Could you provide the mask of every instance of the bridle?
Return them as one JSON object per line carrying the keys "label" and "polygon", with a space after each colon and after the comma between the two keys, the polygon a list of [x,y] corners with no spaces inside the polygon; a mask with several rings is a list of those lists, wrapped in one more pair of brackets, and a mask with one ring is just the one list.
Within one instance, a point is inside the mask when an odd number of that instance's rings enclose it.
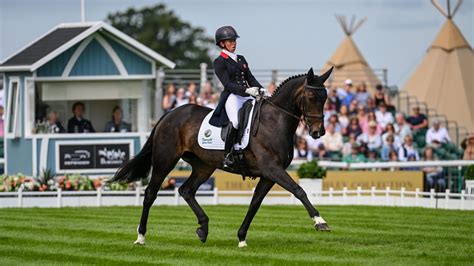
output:
{"label": "bridle", "polygon": [[302,118],[301,116],[299,117],[272,102],[265,98],[261,98],[277,109],[298,120],[302,122],[309,127],[313,126],[312,125],[309,120],[310,119],[315,119],[317,123],[318,122],[323,123],[324,121],[324,114],[318,115],[320,114],[311,114],[306,111],[307,107],[306,94],[306,89],[326,89],[325,87],[313,86],[306,84],[305,83],[303,91],[303,95],[300,100],[298,104],[298,106],[302,112]]}

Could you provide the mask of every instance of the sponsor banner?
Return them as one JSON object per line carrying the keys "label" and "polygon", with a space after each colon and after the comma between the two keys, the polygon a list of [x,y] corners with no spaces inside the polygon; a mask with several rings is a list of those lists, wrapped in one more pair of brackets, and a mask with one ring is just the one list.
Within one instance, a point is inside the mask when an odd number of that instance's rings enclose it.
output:
{"label": "sponsor banner", "polygon": [[98,173],[114,173],[122,163],[130,159],[133,148],[132,140],[125,140],[123,141],[117,141],[109,142],[105,141],[95,142],[87,141],[86,143],[74,141],[60,141],[56,142],[56,172],[59,173],[63,172]]}
{"label": "sponsor banner", "polygon": [[355,190],[359,185],[363,190],[370,189],[372,187],[376,187],[376,189],[386,189],[386,187],[397,190],[401,189],[403,187],[408,191],[415,191],[417,187],[423,190],[423,171],[342,171],[327,171],[327,175],[323,180],[323,190],[327,191],[331,187],[335,190],[342,190],[345,186],[350,190]]}

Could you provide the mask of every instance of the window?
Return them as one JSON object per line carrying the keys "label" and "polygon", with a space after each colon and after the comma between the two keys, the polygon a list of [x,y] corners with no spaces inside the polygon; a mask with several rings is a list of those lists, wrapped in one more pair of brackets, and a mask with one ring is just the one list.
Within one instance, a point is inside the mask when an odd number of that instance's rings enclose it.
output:
{"label": "window", "polygon": [[19,95],[20,93],[19,88],[19,84],[18,80],[14,80],[12,79],[9,86],[10,90],[7,105],[7,131],[6,129],[7,136],[20,137],[20,131],[19,102]]}

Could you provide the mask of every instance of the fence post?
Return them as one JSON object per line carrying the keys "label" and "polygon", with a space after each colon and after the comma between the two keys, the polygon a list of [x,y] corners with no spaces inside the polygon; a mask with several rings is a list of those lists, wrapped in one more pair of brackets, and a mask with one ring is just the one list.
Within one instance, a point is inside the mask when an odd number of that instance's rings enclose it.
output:
{"label": "fence post", "polygon": [[416,188],[415,193],[415,206],[417,206],[418,208],[419,204],[419,195],[420,189],[418,188]]}
{"label": "fence post", "polygon": [[389,206],[390,188],[391,187],[386,187],[385,196],[386,200],[385,204],[386,202],[386,206]]}
{"label": "fence post", "polygon": [[202,89],[207,81],[207,64],[205,63],[201,63],[200,66],[200,88]]}
{"label": "fence post", "polygon": [[[160,68],[156,71],[155,88],[155,100],[154,98],[155,103],[161,103],[163,99],[163,85],[165,77],[165,73],[163,69],[164,68]],[[154,118],[156,119],[160,118],[163,114],[164,112],[162,108],[161,109],[161,104],[155,104],[154,113]]]}
{"label": "fence post", "polygon": [[445,194],[445,209],[448,209],[449,207],[449,196],[450,190],[448,189],[446,189]]}
{"label": "fence post", "polygon": [[175,187],[174,191],[174,195],[175,205],[179,205],[180,200],[179,197],[179,193],[178,188]]}
{"label": "fence post", "polygon": [[135,205],[138,206],[140,205],[140,186],[136,186],[135,191]]}
{"label": "fence post", "polygon": [[219,204],[219,200],[218,189],[217,187],[214,187],[213,193],[214,191],[213,200],[214,205],[218,205]]}
{"label": "fence post", "polygon": [[401,200],[400,202],[401,206],[402,206],[406,205],[404,203],[405,190],[405,187],[402,187],[400,193]]}
{"label": "fence post", "polygon": [[60,208],[62,207],[62,190],[63,189],[59,188],[57,190],[57,207]]}
{"label": "fence post", "polygon": [[347,187],[344,187],[343,190],[343,203],[346,204],[347,191]]}
{"label": "fence post", "polygon": [[377,187],[373,186],[371,188],[371,199],[372,205],[375,205],[375,196],[376,188]]}
{"label": "fence post", "polygon": [[330,203],[332,203],[333,198],[333,194],[334,190],[333,187],[330,187],[329,190],[329,195]]}
{"label": "fence post", "polygon": [[362,189],[359,185],[357,188],[357,199],[356,204],[359,205],[360,205],[361,193],[361,189]]}
{"label": "fence post", "polygon": [[435,189],[431,188],[433,189],[430,189],[430,204],[431,208],[434,208],[435,206]]}
{"label": "fence post", "polygon": [[21,186],[18,190],[18,207],[23,207],[23,187]]}
{"label": "fence post", "polygon": [[464,202],[465,194],[465,190],[461,190],[461,210],[464,210]]}
{"label": "fence post", "polygon": [[278,71],[276,70],[272,70],[271,78],[271,82],[277,83],[278,81]]}
{"label": "fence post", "polygon": [[101,186],[97,188],[97,205],[99,208],[102,204],[102,188]]}

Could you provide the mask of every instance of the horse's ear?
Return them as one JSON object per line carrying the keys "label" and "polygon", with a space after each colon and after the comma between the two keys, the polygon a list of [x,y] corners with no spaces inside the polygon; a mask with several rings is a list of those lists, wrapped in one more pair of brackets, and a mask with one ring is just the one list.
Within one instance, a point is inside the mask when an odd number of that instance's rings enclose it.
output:
{"label": "horse's ear", "polygon": [[320,79],[321,83],[324,83],[329,77],[332,72],[332,71],[334,67],[332,67],[322,75],[318,78]]}
{"label": "horse's ear", "polygon": [[307,83],[310,84],[314,81],[314,75],[313,68],[310,68],[307,74]]}

